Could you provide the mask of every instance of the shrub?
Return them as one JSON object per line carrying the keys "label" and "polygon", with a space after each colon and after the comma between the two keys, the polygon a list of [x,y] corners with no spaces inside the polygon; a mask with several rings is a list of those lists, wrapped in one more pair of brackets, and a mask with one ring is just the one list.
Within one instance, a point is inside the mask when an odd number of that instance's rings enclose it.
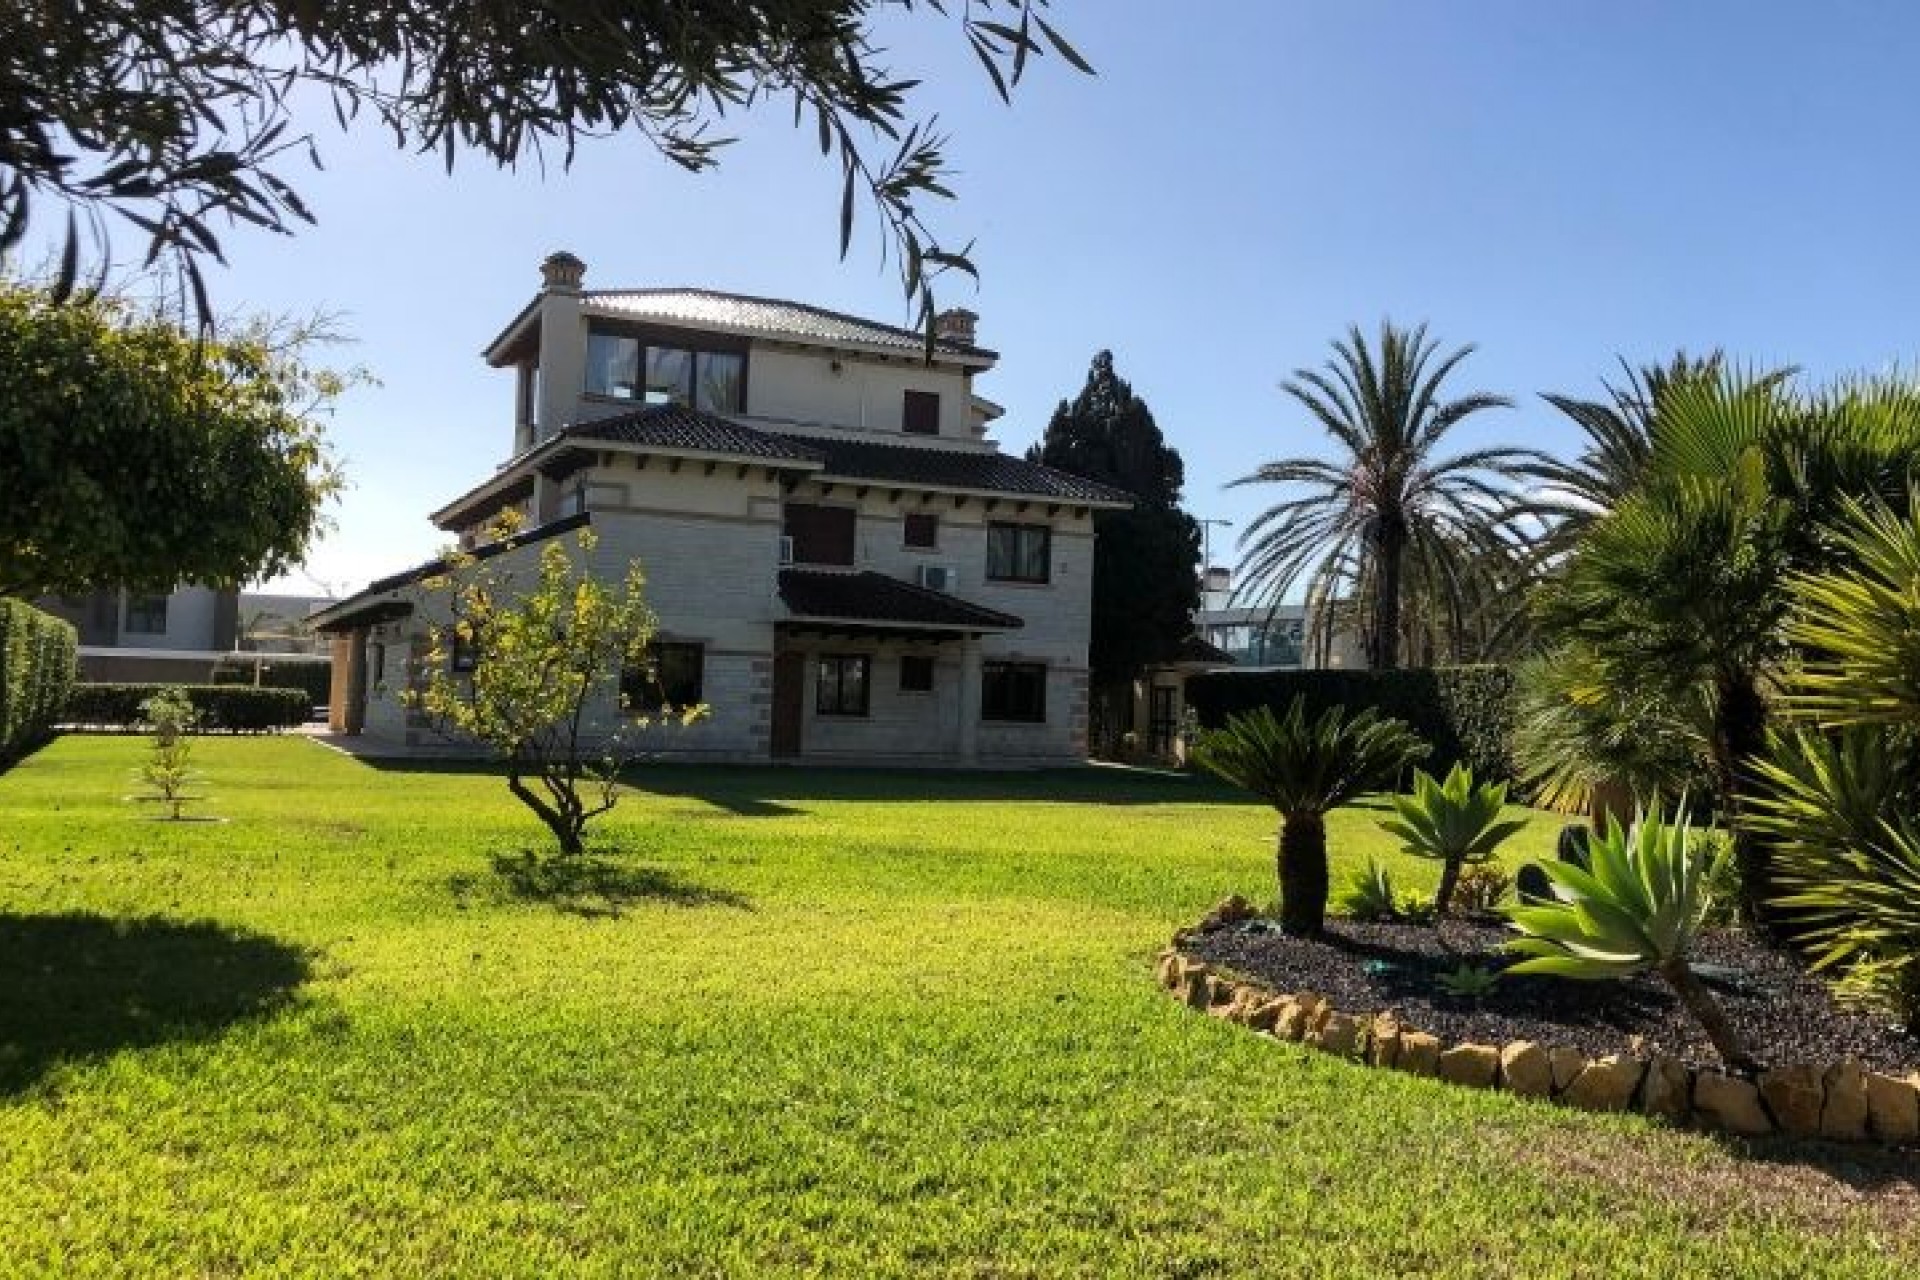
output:
{"label": "shrub", "polygon": [[5,765],[46,740],[66,703],[76,669],[76,634],[68,623],[17,601],[0,599],[0,767]]}
{"label": "shrub", "polygon": [[1192,749],[1195,760],[1203,767],[1264,799],[1282,815],[1277,855],[1282,927],[1290,934],[1315,937],[1322,932],[1329,893],[1325,814],[1363,793],[1392,784],[1401,772],[1425,756],[1429,748],[1403,723],[1365,709],[1352,717],[1336,706],[1309,721],[1304,699],[1296,697],[1283,717],[1264,706],[1230,718],[1225,728],[1203,734]]}
{"label": "shrub", "polygon": [[210,685],[173,686],[145,683],[117,684],[100,683],[74,685],[63,718],[75,724],[122,729],[135,729],[143,725],[142,704],[166,688],[178,689],[188,700],[199,719],[199,729],[206,731],[239,732],[263,732],[299,726],[307,720],[311,706],[303,690]]}
{"label": "shrub", "polygon": [[1389,869],[1370,856],[1364,866],[1353,871],[1336,904],[1348,917],[1363,921],[1389,921],[1397,918],[1397,894]]}
{"label": "shrub", "polygon": [[1463,865],[1487,862],[1501,843],[1525,826],[1524,820],[1502,820],[1507,791],[1505,784],[1475,784],[1471,770],[1457,763],[1441,783],[1423,770],[1416,770],[1413,794],[1392,797],[1396,817],[1380,824],[1383,830],[1401,839],[1405,853],[1442,861],[1442,872],[1433,904],[1435,916],[1447,916]]}
{"label": "shrub", "polygon": [[1513,877],[1498,864],[1488,863],[1468,868],[1462,872],[1455,887],[1453,899],[1462,911],[1471,914],[1484,914],[1494,911],[1513,889]]}
{"label": "shrub", "polygon": [[276,688],[298,688],[306,693],[309,706],[317,707],[327,703],[331,697],[332,663],[330,658],[305,655],[245,653],[225,656],[214,666],[210,682],[217,685],[241,685]]}
{"label": "shrub", "polygon": [[1725,854],[1694,838],[1685,820],[1670,825],[1644,815],[1626,829],[1615,818],[1590,843],[1591,870],[1558,861],[1541,865],[1552,883],[1553,902],[1509,906],[1506,914],[1524,936],[1507,944],[1510,950],[1529,957],[1507,970],[1587,980],[1616,979],[1651,970],[1661,975],[1706,1033],[1725,1064],[1740,1071],[1752,1068],[1753,1060],[1717,1002],[1691,969],[1690,952],[1711,906],[1711,885],[1719,873],[1714,863]]}
{"label": "shrub", "polygon": [[1514,675],[1508,667],[1490,665],[1388,670],[1312,670],[1269,672],[1213,672],[1189,679],[1186,696],[1204,728],[1220,728],[1235,714],[1265,705],[1281,712],[1296,698],[1304,698],[1308,715],[1316,715],[1331,707],[1342,707],[1350,714],[1365,709],[1403,722],[1431,746],[1430,767],[1440,771],[1464,763],[1482,780],[1517,781],[1512,744],[1515,713]]}

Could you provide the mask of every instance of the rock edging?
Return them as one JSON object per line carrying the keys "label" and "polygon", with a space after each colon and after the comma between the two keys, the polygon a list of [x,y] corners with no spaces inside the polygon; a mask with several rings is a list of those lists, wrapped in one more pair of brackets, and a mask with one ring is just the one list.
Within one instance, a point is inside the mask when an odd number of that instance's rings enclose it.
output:
{"label": "rock edging", "polygon": [[[1521,1041],[1500,1045],[1446,1041],[1400,1024],[1391,1012],[1362,1014],[1338,1010],[1316,992],[1281,993],[1226,977],[1180,951],[1177,944],[1158,954],[1159,985],[1191,1008],[1281,1040],[1301,1043],[1341,1058],[1470,1087],[1499,1090],[1594,1111],[1635,1111],[1673,1123],[1749,1137],[1769,1135],[1902,1145],[1920,1143],[1920,1071],[1901,1078],[1869,1070],[1851,1058],[1823,1067],[1804,1065],[1772,1068],[1752,1080],[1709,1069],[1696,1070],[1666,1055],[1607,1054],[1595,1059],[1576,1049]],[[1252,917],[1251,908],[1231,898],[1209,914],[1202,931]]]}

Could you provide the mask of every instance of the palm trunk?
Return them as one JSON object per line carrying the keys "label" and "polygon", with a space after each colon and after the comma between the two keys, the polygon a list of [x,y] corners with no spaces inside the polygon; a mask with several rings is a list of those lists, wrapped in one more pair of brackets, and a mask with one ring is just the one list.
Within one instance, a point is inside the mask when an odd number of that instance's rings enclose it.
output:
{"label": "palm trunk", "polygon": [[1401,590],[1406,538],[1405,529],[1396,514],[1380,516],[1374,539],[1374,552],[1376,557],[1373,656],[1374,668],[1384,670],[1397,669],[1400,664]]}
{"label": "palm trunk", "polygon": [[1435,899],[1435,910],[1436,918],[1446,917],[1450,912],[1452,900],[1461,871],[1461,863],[1453,859],[1446,859],[1443,864],[1443,868]]}
{"label": "palm trunk", "polygon": [[1661,967],[1660,971],[1687,1010],[1701,1025],[1722,1061],[1731,1069],[1746,1072],[1754,1071],[1757,1065],[1715,998],[1693,973],[1685,960],[1681,959]]}
{"label": "palm trunk", "polygon": [[1751,673],[1735,672],[1722,675],[1717,682],[1717,710],[1713,746],[1715,778],[1722,820],[1732,833],[1733,855],[1740,882],[1741,913],[1748,926],[1769,933],[1772,921],[1770,902],[1774,894],[1768,850],[1742,822],[1753,763],[1765,749],[1767,708]]}
{"label": "palm trunk", "polygon": [[1280,907],[1282,928],[1291,935],[1317,938],[1323,931],[1329,892],[1329,877],[1324,816],[1318,813],[1294,812],[1283,815],[1277,850],[1277,869],[1281,898]]}

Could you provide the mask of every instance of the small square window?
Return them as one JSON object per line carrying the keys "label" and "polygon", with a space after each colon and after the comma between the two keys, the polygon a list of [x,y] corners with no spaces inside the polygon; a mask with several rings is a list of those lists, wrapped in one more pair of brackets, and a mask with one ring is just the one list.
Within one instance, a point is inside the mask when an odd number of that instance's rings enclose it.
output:
{"label": "small square window", "polygon": [[988,663],[983,667],[981,716],[983,720],[1035,723],[1044,723],[1046,716],[1046,667],[1040,664],[1020,663]]}
{"label": "small square window", "polygon": [[939,393],[911,390],[904,391],[902,428],[905,433],[935,435],[939,434],[940,398]]}
{"label": "small square window", "polygon": [[931,513],[908,513],[904,519],[904,545],[909,548],[924,549],[938,549],[939,515]]}
{"label": "small square window", "polygon": [[695,643],[658,642],[648,647],[646,662],[625,668],[621,675],[621,696],[624,709],[632,712],[647,713],[669,708],[677,710],[698,706],[703,700],[704,655],[702,646]]}
{"label": "small square window", "polygon": [[921,655],[905,655],[900,658],[899,675],[899,688],[901,692],[927,693],[934,689],[934,661],[932,657]]}
{"label": "small square window", "polygon": [[167,630],[168,597],[164,595],[130,595],[127,600],[124,630],[130,634],[164,635]]}

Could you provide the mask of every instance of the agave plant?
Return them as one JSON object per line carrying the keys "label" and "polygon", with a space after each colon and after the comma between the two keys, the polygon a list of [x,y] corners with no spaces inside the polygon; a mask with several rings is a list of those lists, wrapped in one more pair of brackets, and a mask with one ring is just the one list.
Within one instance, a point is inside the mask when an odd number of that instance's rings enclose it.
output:
{"label": "agave plant", "polygon": [[1509,949],[1530,958],[1510,966],[1509,973],[1537,973],[1583,980],[1616,979],[1647,971],[1658,972],[1701,1026],[1723,1061],[1737,1070],[1752,1070],[1754,1060],[1717,1001],[1692,970],[1689,956],[1711,905],[1711,884],[1717,878],[1716,853],[1694,838],[1685,820],[1670,825],[1642,813],[1629,828],[1612,819],[1589,843],[1590,869],[1559,861],[1543,864],[1555,901],[1508,907],[1507,915],[1524,936],[1508,943]]}
{"label": "agave plant", "polygon": [[1304,697],[1296,696],[1284,717],[1265,706],[1231,717],[1222,729],[1203,734],[1194,747],[1194,759],[1210,771],[1262,798],[1282,814],[1277,856],[1282,926],[1289,933],[1315,937],[1323,931],[1329,891],[1325,814],[1362,793],[1394,785],[1403,769],[1425,757],[1429,748],[1403,722],[1379,717],[1371,708],[1349,717],[1342,707],[1331,707],[1309,722]]}
{"label": "agave plant", "polygon": [[1501,820],[1508,790],[1505,784],[1476,784],[1471,769],[1457,762],[1442,783],[1421,769],[1415,772],[1413,793],[1392,798],[1397,817],[1379,824],[1386,831],[1401,839],[1405,853],[1442,861],[1442,872],[1434,903],[1435,916],[1447,916],[1463,865],[1487,862],[1499,845],[1526,825],[1525,820]]}

